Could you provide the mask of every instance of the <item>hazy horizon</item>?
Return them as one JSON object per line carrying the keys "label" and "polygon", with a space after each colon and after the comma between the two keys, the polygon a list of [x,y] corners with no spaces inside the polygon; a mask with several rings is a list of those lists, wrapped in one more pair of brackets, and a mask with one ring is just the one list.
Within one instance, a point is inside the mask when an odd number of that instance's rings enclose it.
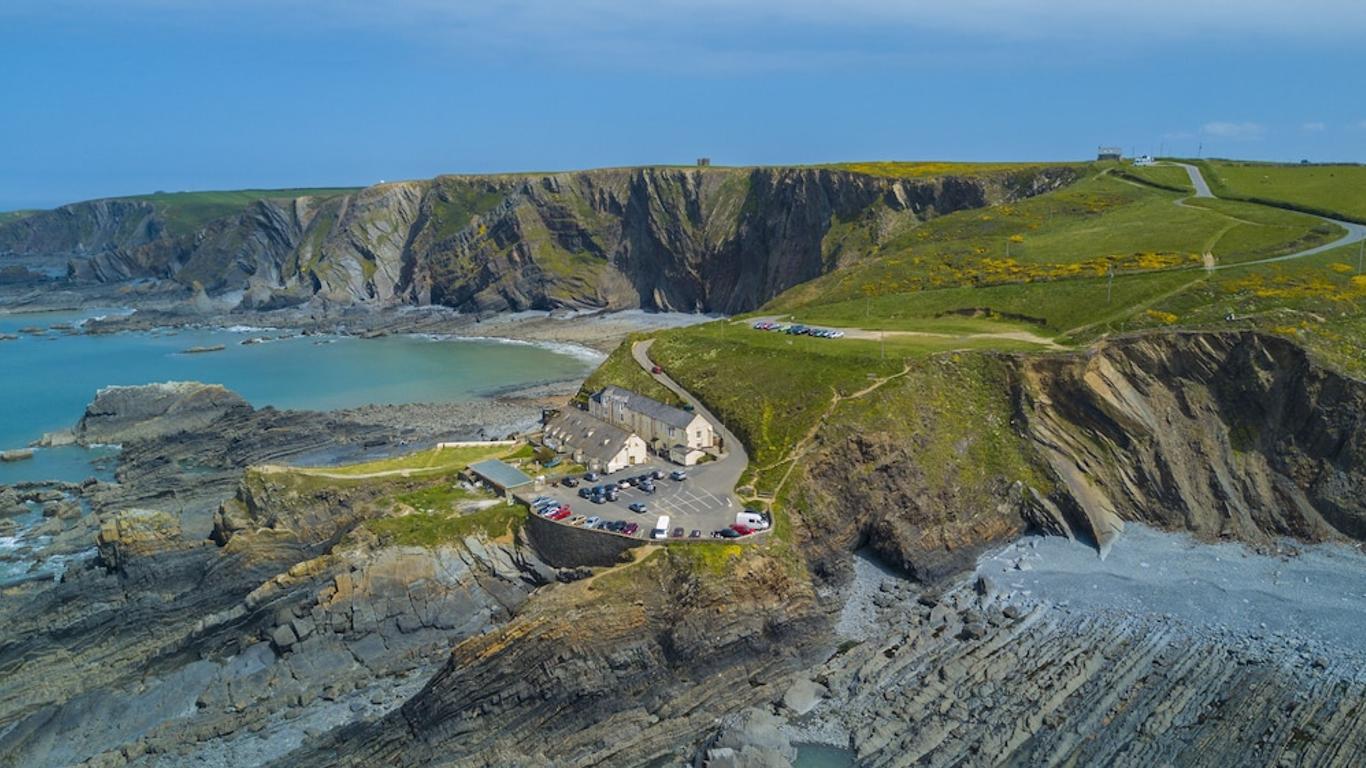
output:
{"label": "hazy horizon", "polygon": [[1340,0],[1310,0],[1292,7],[1269,0],[1186,2],[1159,0],[1136,7],[1107,7],[1078,0],[1041,0],[1026,6],[1004,0],[851,0],[836,4],[799,0],[665,0],[647,5],[611,0],[567,4],[535,0],[489,6],[433,0],[265,2],[261,0],[15,0],[0,7],[0,81],[17,118],[0,122],[0,209],[43,208],[88,199],[157,191],[361,185],[444,174],[690,163],[700,155],[725,165],[772,165],[864,160],[933,159],[959,161],[1087,159],[1098,145],[1117,145],[1129,152],[1281,161],[1366,162],[1366,102],[1343,97],[1346,74],[1366,68],[1366,7]]}

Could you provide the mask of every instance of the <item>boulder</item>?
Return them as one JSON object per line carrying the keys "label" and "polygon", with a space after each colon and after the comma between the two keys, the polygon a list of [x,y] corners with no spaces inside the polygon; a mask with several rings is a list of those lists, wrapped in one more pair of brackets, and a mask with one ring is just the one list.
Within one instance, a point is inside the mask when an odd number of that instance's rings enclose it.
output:
{"label": "boulder", "polygon": [[132,509],[120,513],[103,522],[96,540],[99,562],[109,571],[122,571],[132,557],[157,551],[180,538],[181,527],[179,522],[174,516],[162,511],[143,509]]}
{"label": "boulder", "polygon": [[782,700],[783,706],[797,716],[805,715],[817,706],[823,698],[827,697],[829,692],[825,686],[811,680],[803,678],[793,683],[784,694]]}

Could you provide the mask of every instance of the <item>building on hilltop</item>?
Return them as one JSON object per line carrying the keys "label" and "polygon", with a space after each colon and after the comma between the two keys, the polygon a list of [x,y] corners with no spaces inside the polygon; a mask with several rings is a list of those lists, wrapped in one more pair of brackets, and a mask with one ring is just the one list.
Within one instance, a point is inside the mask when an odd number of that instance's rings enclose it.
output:
{"label": "building on hilltop", "polygon": [[591,470],[610,474],[630,466],[642,464],[648,459],[646,442],[638,435],[608,423],[587,412],[570,408],[552,417],[544,425],[542,441],[546,446],[560,452],[569,454],[573,460]]}
{"label": "building on hilltop", "polygon": [[[614,386],[608,386],[589,398],[588,409],[591,414],[609,423],[640,435],[657,454],[671,458],[676,455],[687,455],[692,451],[703,451],[717,447],[714,427],[708,420],[699,414],[670,406],[646,396]],[[685,449],[681,454],[677,447]]]}
{"label": "building on hilltop", "polygon": [[711,159],[708,157],[698,157],[696,163],[697,167],[709,167],[711,164]]}
{"label": "building on hilltop", "polygon": [[1102,146],[1098,147],[1097,160],[1102,161],[1111,160],[1118,161],[1122,159],[1122,147],[1110,147]]}

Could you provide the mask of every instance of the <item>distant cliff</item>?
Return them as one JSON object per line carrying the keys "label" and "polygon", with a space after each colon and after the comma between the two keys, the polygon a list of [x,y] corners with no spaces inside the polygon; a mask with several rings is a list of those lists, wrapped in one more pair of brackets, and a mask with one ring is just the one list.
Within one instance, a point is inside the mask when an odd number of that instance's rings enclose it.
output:
{"label": "distant cliff", "polygon": [[674,169],[659,168],[614,169],[542,175],[450,176],[325,195],[261,198],[231,213],[191,226],[157,199],[112,199],[78,203],[0,224],[0,254],[66,257],[73,280],[116,282],[140,277],[199,284],[212,295],[241,293],[244,306],[265,308],[298,303],[316,296],[332,301],[446,305],[468,310],[574,307],[632,307],[733,312],[754,308],[787,288],[817,276],[894,233],[935,215],[1028,197],[1069,184],[1081,173],[1076,167],[1042,166],[1014,170],[901,180],[829,168]]}

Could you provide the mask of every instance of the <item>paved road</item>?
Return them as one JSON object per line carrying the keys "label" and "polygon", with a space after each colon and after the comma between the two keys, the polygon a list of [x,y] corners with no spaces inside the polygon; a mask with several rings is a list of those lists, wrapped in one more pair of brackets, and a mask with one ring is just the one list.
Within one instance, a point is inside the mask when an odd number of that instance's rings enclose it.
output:
{"label": "paved road", "polygon": [[1191,183],[1195,190],[1195,197],[1210,198],[1215,197],[1198,168],[1193,165],[1182,163],[1173,163],[1176,165],[1185,169],[1189,177]]}
{"label": "paved road", "polygon": [[[711,423],[722,439],[725,452],[719,459],[705,466],[710,477],[712,486],[721,485],[729,490],[729,495],[733,496],[733,490],[747,466],[749,459],[743,443],[700,401],[665,373],[657,374],[651,373],[653,377],[680,397]],[[642,369],[650,373],[655,364],[647,355],[653,339],[634,342],[632,349],[633,358]]]}
{"label": "paved road", "polygon": [[[1310,214],[1306,214],[1346,229],[1346,234],[1339,239],[1326,244],[1285,255],[1250,261],[1222,264],[1210,268],[1215,270],[1237,268],[1300,259],[1359,242],[1366,241],[1366,225],[1358,224]],[[1198,167],[1184,163],[1172,163],[1185,169],[1196,192],[1194,197],[1215,198]]]}

